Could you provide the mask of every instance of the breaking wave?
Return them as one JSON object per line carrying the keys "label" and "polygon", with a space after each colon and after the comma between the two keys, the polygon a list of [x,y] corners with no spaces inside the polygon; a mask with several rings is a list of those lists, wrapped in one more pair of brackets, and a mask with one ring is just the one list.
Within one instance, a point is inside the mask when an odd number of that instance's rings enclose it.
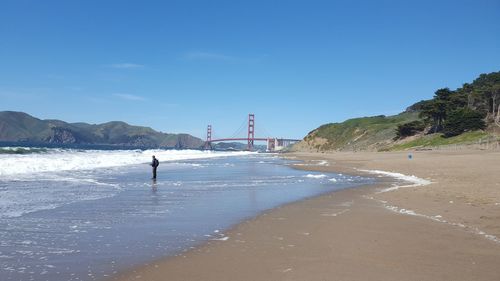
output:
{"label": "breaking wave", "polygon": [[[191,150],[89,150],[67,149],[43,149],[42,153],[24,153],[0,154],[0,176],[4,176],[45,172],[53,172],[77,170],[87,170],[147,163],[151,160],[151,155],[156,155],[160,162],[167,161],[171,161],[197,159],[248,155],[254,152],[222,152]],[[33,151],[33,148],[1,148],[5,151]]]}

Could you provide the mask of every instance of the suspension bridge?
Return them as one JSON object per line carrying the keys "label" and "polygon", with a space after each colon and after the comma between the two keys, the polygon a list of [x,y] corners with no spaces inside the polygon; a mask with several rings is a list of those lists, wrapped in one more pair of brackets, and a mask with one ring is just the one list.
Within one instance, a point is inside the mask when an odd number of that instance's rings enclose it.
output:
{"label": "suspension bridge", "polygon": [[206,140],[204,146],[205,149],[212,149],[212,144],[219,142],[240,142],[242,141],[247,142],[247,150],[252,151],[254,148],[254,142],[266,142],[266,151],[278,151],[294,143],[301,141],[297,139],[282,138],[272,137],[256,137],[255,124],[255,114],[249,114],[248,117],[246,131],[246,137],[236,137],[240,133],[240,129],[244,126],[240,126],[240,128],[232,137],[224,138],[213,138],[213,130],[212,125],[207,125],[207,131]]}

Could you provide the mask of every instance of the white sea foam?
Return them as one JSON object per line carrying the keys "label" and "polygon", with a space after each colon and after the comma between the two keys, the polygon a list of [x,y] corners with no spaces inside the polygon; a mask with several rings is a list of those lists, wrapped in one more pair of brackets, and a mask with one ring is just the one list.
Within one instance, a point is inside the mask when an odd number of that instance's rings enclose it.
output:
{"label": "white sea foam", "polygon": [[303,177],[309,178],[320,179],[327,177],[326,175],[322,174],[308,174]]}
{"label": "white sea foam", "polygon": [[47,153],[33,154],[7,155],[0,155],[0,177],[13,175],[28,174],[43,172],[47,172],[79,170],[89,170],[101,168],[123,166],[150,162],[151,155],[155,155],[161,162],[168,161],[188,160],[232,156],[239,156],[251,154],[253,152],[221,152],[190,150],[113,150],[109,151],[95,150],[49,149]]}
{"label": "white sea foam", "polygon": [[212,239],[212,240],[221,241],[226,241],[230,238],[227,236],[223,236],[225,237],[217,238]]}
{"label": "white sea foam", "polygon": [[334,213],[325,213],[321,214],[321,216],[336,217],[350,211],[350,209],[345,209],[338,212]]}
{"label": "white sea foam", "polygon": [[410,210],[391,205],[384,204],[385,208],[394,212],[400,213],[402,214],[414,216],[421,217],[432,220],[437,222],[444,223],[464,229],[469,232],[478,235],[482,236],[487,239],[496,243],[500,243],[500,238],[494,235],[488,234],[481,230],[475,227],[468,226],[461,223],[457,223],[448,221],[443,219],[441,215],[437,215],[431,216],[418,213],[412,210]]}
{"label": "white sea foam", "polygon": [[310,162],[306,163],[296,163],[292,165],[296,166],[329,166],[329,162],[325,160],[311,160]]}
{"label": "white sea foam", "polygon": [[[17,182],[16,185],[9,185],[6,189],[0,190],[0,218],[8,218],[19,217],[25,214],[45,210],[53,209],[68,204],[81,201],[95,200],[114,196],[122,189],[118,184],[104,183],[93,179],[81,178],[81,179],[66,177],[59,177],[54,176],[49,180],[45,179],[41,179],[37,181],[31,181]],[[60,184],[52,184],[48,189],[47,183],[55,181]]]}
{"label": "white sea foam", "polygon": [[7,151],[18,151],[22,150],[27,151],[36,151],[41,150],[40,148],[28,147],[1,147],[2,150]]}
{"label": "white sea foam", "polygon": [[383,171],[377,170],[360,170],[358,171],[366,172],[371,174],[375,174],[380,175],[391,177],[401,180],[409,182],[411,184],[405,185],[400,185],[396,184],[388,188],[383,189],[378,193],[382,193],[396,190],[401,188],[410,187],[423,186],[431,184],[432,182],[428,180],[417,177],[413,175],[405,175],[400,173]]}
{"label": "white sea foam", "polygon": [[[430,219],[437,222],[444,223],[454,226],[462,228],[471,233],[482,236],[487,239],[496,243],[500,243],[500,238],[494,235],[488,234],[481,230],[475,227],[468,226],[461,223],[451,222],[446,220],[440,215],[433,215],[435,216],[421,214],[409,209],[401,208],[393,205],[389,205],[386,201],[376,199],[372,197],[365,197],[367,198],[377,200],[383,204],[386,209],[402,214]],[[409,185],[402,185],[394,184],[392,187],[384,189],[378,192],[381,193],[396,190],[400,188],[409,187],[423,186],[428,185],[432,183],[431,181],[425,179],[419,178],[413,175],[406,175],[399,173],[382,171],[378,170],[359,170],[365,172],[392,177],[409,182]],[[454,203],[451,200],[450,203]]]}
{"label": "white sea foam", "polygon": [[[12,218],[39,211],[53,209],[76,202],[101,199],[116,196],[123,188],[118,184],[99,180],[96,176],[96,169],[146,163],[150,161],[150,157],[154,154],[162,162],[246,155],[250,152],[219,152],[188,150],[117,150],[113,151],[93,150],[47,149],[44,153],[22,154],[6,154],[0,155],[0,183],[4,180],[10,184],[0,189],[0,218]],[[180,181],[175,185],[182,185]]]}

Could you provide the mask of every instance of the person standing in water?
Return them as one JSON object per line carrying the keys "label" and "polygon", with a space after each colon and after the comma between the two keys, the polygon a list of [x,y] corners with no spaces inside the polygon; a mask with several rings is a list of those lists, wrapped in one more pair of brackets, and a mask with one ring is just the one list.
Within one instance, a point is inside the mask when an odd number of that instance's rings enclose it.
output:
{"label": "person standing in water", "polygon": [[156,179],[157,175],[157,168],[159,164],[159,162],[157,158],[156,159],[154,155],[152,157],[152,163],[150,165],[152,166],[153,178],[151,179]]}

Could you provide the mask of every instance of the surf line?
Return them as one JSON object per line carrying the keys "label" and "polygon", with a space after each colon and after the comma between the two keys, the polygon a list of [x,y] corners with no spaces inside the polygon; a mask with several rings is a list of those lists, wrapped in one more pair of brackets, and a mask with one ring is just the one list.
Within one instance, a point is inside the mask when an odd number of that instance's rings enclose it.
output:
{"label": "surf line", "polygon": [[[461,228],[470,233],[481,236],[500,245],[500,239],[494,235],[488,234],[478,228],[465,225],[461,223],[451,222],[443,219],[441,215],[436,215],[432,216],[421,214],[411,210],[392,205],[389,205],[387,201],[382,200],[369,196],[364,195],[365,198],[378,201],[388,210],[401,214],[420,217],[447,224],[452,226]],[[425,186],[433,183],[433,182],[425,179],[419,178],[413,175],[406,175],[399,173],[376,170],[355,169],[361,172],[386,176],[394,178],[408,182],[409,184],[402,185],[394,184],[390,187],[377,191],[376,194],[388,192],[397,190],[401,188]]]}

